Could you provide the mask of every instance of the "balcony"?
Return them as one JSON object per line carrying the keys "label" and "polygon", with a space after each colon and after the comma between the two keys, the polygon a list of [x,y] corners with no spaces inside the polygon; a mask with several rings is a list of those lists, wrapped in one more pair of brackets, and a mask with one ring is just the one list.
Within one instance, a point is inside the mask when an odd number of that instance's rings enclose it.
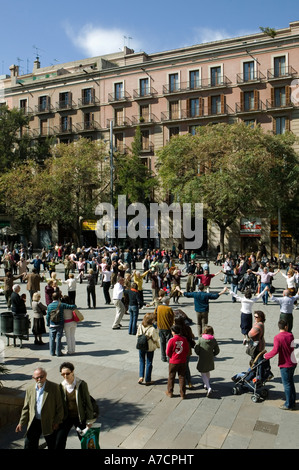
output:
{"label": "balcony", "polygon": [[[113,120],[113,127],[116,128],[120,128],[127,127],[132,125],[132,121],[129,118],[125,117],[117,117],[117,119]],[[107,122],[107,126],[109,129],[110,125],[111,119],[108,119]]]}
{"label": "balcony", "polygon": [[99,106],[100,104],[100,103],[99,99],[94,96],[88,96],[78,99],[78,107],[82,108],[83,107],[90,107]]}
{"label": "balcony", "polygon": [[60,100],[60,101],[56,103],[56,111],[63,111],[72,110],[75,106],[75,102],[72,100],[69,99],[65,100]]}
{"label": "balcony", "polygon": [[280,111],[286,109],[290,110],[290,109],[294,108],[295,104],[290,100],[292,99],[285,100],[287,99],[279,100],[271,99],[266,101],[266,108],[267,110],[276,111],[274,110]]}
{"label": "balcony", "polygon": [[54,109],[52,105],[49,103],[42,103],[36,106],[35,107],[35,114],[43,114],[52,113]]}
{"label": "balcony", "polygon": [[52,127],[48,127],[46,128],[35,128],[30,131],[32,138],[45,137],[47,137],[55,135],[55,133]]}
{"label": "balcony", "polygon": [[154,151],[154,144],[153,144],[150,142],[143,142],[142,144],[141,153],[153,153]]}
{"label": "balcony", "polygon": [[138,115],[132,116],[132,125],[138,125],[142,126],[143,125],[147,125],[154,124],[158,122],[158,119],[154,114],[150,113],[146,116],[140,116]]}
{"label": "balcony", "polygon": [[76,124],[75,128],[78,133],[84,132],[88,132],[97,131],[101,129],[100,125],[97,121],[93,121],[93,120],[91,121],[87,121],[80,123]]}
{"label": "balcony", "polygon": [[297,76],[297,71],[291,66],[283,66],[279,69],[268,69],[267,72],[267,76],[268,80],[276,80],[287,79],[291,79]]}
{"label": "balcony", "polygon": [[117,152],[123,155],[128,154],[126,153],[130,153],[129,152],[128,146],[127,146],[124,144],[116,144],[115,149]]}
{"label": "balcony", "polygon": [[163,95],[171,95],[181,93],[191,92],[195,92],[200,90],[216,88],[216,89],[220,88],[224,88],[230,85],[231,81],[225,76],[219,76],[215,78],[200,79],[194,82],[182,82],[180,83],[163,85]]}
{"label": "balcony", "polygon": [[235,108],[236,114],[248,114],[265,111],[266,110],[266,106],[265,105],[261,100],[258,100],[253,103],[236,103]]}
{"label": "balcony", "polygon": [[137,100],[154,98],[158,93],[157,92],[153,87],[149,87],[144,90],[137,89],[133,90],[133,99]]}
{"label": "balcony", "polygon": [[124,91],[123,92],[119,92],[111,93],[108,94],[108,102],[111,103],[115,103],[124,102],[128,101],[131,97],[131,96],[128,92]]}
{"label": "balcony", "polygon": [[33,109],[28,106],[21,106],[18,110],[26,116],[32,116],[33,112]]}
{"label": "balcony", "polygon": [[67,125],[54,126],[53,131],[55,135],[62,135],[71,134],[75,132],[75,127],[71,124],[68,123]]}
{"label": "balcony", "polygon": [[227,104],[223,104],[220,106],[204,106],[195,111],[189,110],[181,110],[178,112],[173,113],[169,112],[161,112],[161,122],[171,122],[187,120],[195,120],[217,116],[222,117],[220,116],[225,116],[234,114],[233,110]]}
{"label": "balcony", "polygon": [[266,76],[259,71],[255,71],[257,72],[251,73],[249,72],[245,74],[243,73],[237,74],[237,84],[240,85],[247,85],[253,83],[259,83],[265,80],[266,78]]}

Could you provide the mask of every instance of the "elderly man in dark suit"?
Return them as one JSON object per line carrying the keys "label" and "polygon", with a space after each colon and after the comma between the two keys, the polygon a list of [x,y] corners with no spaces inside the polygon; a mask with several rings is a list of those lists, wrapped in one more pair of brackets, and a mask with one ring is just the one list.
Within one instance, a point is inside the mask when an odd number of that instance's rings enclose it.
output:
{"label": "elderly man in dark suit", "polygon": [[22,425],[27,425],[27,431],[25,435],[25,449],[38,449],[40,436],[43,435],[47,443],[48,449],[55,449],[56,435],[57,430],[64,417],[64,411],[62,397],[60,392],[59,385],[47,380],[47,373],[43,368],[39,367],[33,371],[33,377],[35,384],[29,387],[26,391],[25,399],[19,423],[16,428],[16,432],[22,432]]}

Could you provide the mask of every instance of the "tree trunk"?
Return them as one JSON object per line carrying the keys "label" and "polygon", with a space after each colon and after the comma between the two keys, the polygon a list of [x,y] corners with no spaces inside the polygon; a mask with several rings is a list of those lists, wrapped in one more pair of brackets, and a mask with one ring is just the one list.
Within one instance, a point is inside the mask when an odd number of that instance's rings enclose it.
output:
{"label": "tree trunk", "polygon": [[226,226],[224,225],[219,225],[220,231],[220,250],[223,256],[224,256],[225,252],[225,238]]}

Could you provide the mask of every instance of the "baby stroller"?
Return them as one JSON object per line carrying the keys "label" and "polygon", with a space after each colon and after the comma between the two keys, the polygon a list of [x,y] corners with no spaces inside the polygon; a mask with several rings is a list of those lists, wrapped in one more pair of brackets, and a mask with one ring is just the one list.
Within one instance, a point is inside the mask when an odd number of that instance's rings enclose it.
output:
{"label": "baby stroller", "polygon": [[238,395],[242,393],[242,391],[250,390],[253,394],[251,400],[255,403],[259,401],[264,400],[268,397],[268,391],[265,387],[265,383],[270,380],[274,377],[271,371],[270,361],[263,358],[263,356],[266,352],[266,349],[257,355],[250,363],[250,367],[247,372],[242,372],[232,377],[232,381],[235,382],[232,392],[234,395]]}

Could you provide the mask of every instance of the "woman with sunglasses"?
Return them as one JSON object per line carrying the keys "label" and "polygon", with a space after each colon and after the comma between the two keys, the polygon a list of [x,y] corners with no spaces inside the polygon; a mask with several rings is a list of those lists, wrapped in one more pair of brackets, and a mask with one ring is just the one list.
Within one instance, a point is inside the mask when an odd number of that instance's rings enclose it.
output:
{"label": "woman with sunglasses", "polygon": [[266,320],[264,312],[260,311],[255,311],[254,314],[254,323],[251,329],[248,334],[249,339],[253,341],[254,343],[258,343],[257,347],[255,351],[255,356],[261,352],[264,351],[265,347],[265,342],[264,335],[265,331],[264,324]]}
{"label": "woman with sunglasses", "polygon": [[[90,426],[95,422],[93,408],[87,384],[84,380],[79,379],[74,373],[74,365],[69,362],[63,362],[60,367],[60,372],[63,379],[60,385],[65,411],[64,420],[57,433],[56,449],[65,449],[68,435],[72,427],[79,428],[82,430]],[[77,432],[79,440],[81,441],[81,435]]]}

